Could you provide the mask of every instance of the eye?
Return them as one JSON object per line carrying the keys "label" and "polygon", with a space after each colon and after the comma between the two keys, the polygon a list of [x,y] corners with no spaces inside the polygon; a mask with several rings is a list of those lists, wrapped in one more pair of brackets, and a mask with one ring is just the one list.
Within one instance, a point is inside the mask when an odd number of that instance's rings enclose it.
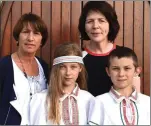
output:
{"label": "eye", "polygon": [[74,69],[78,68],[78,66],[76,65],[72,65],[71,68]]}
{"label": "eye", "polygon": [[116,71],[120,69],[118,67],[114,67],[113,66],[112,70]]}
{"label": "eye", "polygon": [[99,22],[105,22],[101,19],[99,19]]}
{"label": "eye", "polygon": [[106,22],[106,20],[101,18],[99,19],[98,19],[100,23],[102,23]]}
{"label": "eye", "polygon": [[60,69],[64,69],[65,67],[62,63],[60,66]]}
{"label": "eye", "polygon": [[23,30],[22,33],[29,33],[29,31],[27,30]]}
{"label": "eye", "polygon": [[41,33],[39,32],[34,32],[34,34],[41,35]]}
{"label": "eye", "polygon": [[130,70],[132,68],[128,67],[125,67],[125,70]]}
{"label": "eye", "polygon": [[87,20],[86,23],[92,23],[94,21],[92,20]]}

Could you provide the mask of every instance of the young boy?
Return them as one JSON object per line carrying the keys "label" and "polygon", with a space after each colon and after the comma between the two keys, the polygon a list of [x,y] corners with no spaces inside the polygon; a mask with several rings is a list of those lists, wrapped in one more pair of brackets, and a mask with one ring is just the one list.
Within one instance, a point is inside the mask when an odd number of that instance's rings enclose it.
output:
{"label": "young boy", "polygon": [[133,82],[133,77],[138,76],[140,69],[138,66],[138,62],[137,57],[133,50],[130,49],[126,47],[121,47],[112,51],[109,56],[108,61],[108,65],[106,69],[106,70],[108,74],[111,78],[113,85],[109,92],[102,95],[97,96],[95,100],[92,100],[90,108],[89,118],[88,120],[90,125],[150,125],[150,97],[140,93],[136,92],[136,90],[132,84]]}

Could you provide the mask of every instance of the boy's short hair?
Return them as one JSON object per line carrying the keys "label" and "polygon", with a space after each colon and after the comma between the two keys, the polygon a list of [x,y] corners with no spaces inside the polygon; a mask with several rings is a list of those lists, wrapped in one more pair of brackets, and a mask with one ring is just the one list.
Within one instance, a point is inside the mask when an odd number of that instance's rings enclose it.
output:
{"label": "boy's short hair", "polygon": [[118,33],[120,27],[119,23],[117,19],[117,16],[115,11],[111,5],[105,1],[90,1],[88,2],[84,5],[84,6],[82,10],[81,15],[79,19],[79,23],[78,28],[81,35],[81,39],[84,40],[90,40],[90,39],[87,34],[85,30],[85,24],[88,13],[92,11],[99,12],[103,14],[106,18],[109,24],[109,28],[108,39],[109,41],[114,42],[115,39]]}
{"label": "boy's short hair", "polygon": [[132,58],[135,68],[138,67],[138,59],[136,53],[131,49],[127,47],[121,46],[123,47],[119,47],[110,52],[109,56],[108,57],[108,61],[107,66],[109,69],[111,59],[115,58],[116,57],[120,59],[121,58],[126,58],[124,57],[128,58]]}

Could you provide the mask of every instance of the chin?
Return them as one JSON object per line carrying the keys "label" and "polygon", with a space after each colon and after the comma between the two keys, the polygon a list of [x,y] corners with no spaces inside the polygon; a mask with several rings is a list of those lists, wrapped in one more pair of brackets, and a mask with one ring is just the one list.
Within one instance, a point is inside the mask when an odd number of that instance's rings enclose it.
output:
{"label": "chin", "polygon": [[36,51],[32,49],[31,49],[26,49],[25,52],[30,53],[32,53]]}
{"label": "chin", "polygon": [[96,39],[91,39],[95,42],[100,42],[102,40],[98,38],[94,38]]}
{"label": "chin", "polygon": [[94,42],[98,43],[102,41],[104,39],[100,38],[96,38],[91,40],[95,41]]}
{"label": "chin", "polygon": [[119,84],[117,87],[117,88],[122,89],[124,89],[128,87],[128,85],[123,84]]}
{"label": "chin", "polygon": [[64,86],[70,86],[74,84],[71,82],[64,82]]}

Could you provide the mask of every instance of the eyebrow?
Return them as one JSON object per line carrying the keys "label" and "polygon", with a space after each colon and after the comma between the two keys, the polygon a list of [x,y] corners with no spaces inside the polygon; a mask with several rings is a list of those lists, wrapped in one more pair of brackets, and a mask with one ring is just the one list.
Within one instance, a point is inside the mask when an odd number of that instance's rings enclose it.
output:
{"label": "eyebrow", "polygon": [[[131,67],[131,65],[125,65],[127,66],[123,66],[126,67]],[[113,67],[121,67],[119,66],[110,66]]]}
{"label": "eyebrow", "polygon": [[[94,20],[94,18],[88,18],[85,20]],[[96,18],[99,19],[105,19],[106,21],[106,19],[102,17],[103,18]]]}

